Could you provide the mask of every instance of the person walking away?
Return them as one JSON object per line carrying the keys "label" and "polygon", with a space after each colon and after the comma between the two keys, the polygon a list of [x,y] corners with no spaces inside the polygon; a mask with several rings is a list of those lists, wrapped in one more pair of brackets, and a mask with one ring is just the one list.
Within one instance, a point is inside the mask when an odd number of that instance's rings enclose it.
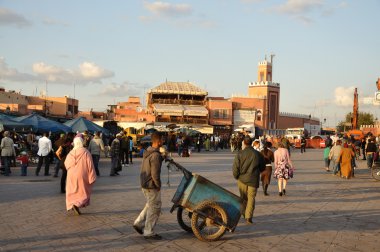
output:
{"label": "person walking away", "polygon": [[196,140],[196,145],[198,153],[201,151],[201,147],[203,144],[202,140],[200,135],[199,134]]}
{"label": "person walking away", "polygon": [[29,158],[26,152],[24,151],[19,154],[22,154],[18,157],[17,158],[18,162],[19,160],[21,164],[20,163],[21,172],[21,176],[27,176],[27,169],[29,161]]}
{"label": "person walking away", "polygon": [[[67,170],[65,166],[65,161],[68,154],[69,154],[73,147],[74,133],[68,133],[65,138],[65,141],[63,145],[62,146],[62,151],[60,155],[61,158],[60,163],[60,167],[62,170],[62,174],[60,184],[60,189],[61,193],[65,193],[66,191],[66,184],[67,174]],[[82,136],[80,135],[79,135],[77,136]]]}
{"label": "person walking away", "polygon": [[205,149],[205,151],[210,151],[211,141],[210,143],[210,138],[211,137],[207,136],[204,143]]}
{"label": "person walking away", "polygon": [[233,166],[232,168],[233,172],[233,177],[237,180],[240,196],[243,200],[247,202],[245,210],[243,210],[243,215],[247,223],[253,223],[252,219],[255,207],[255,200],[257,189],[259,186],[260,172],[263,172],[265,169],[265,164],[263,156],[257,151],[252,147],[252,140],[249,136],[245,136],[243,141],[246,148],[235,155]]}
{"label": "person walking away", "polygon": [[326,145],[324,149],[324,153],[323,155],[325,166],[325,168],[326,172],[330,172],[329,166],[330,168],[330,162],[331,160],[329,158],[329,154],[331,149],[329,145]]}
{"label": "person walking away", "polygon": [[31,151],[35,140],[35,136],[33,132],[29,132],[27,135],[26,141],[27,147],[28,150]]}
{"label": "person walking away", "polygon": [[178,156],[182,157],[180,156],[182,156],[183,144],[182,136],[180,134],[177,139],[176,146],[177,144],[178,152]]}
{"label": "person walking away", "polygon": [[[132,164],[133,164],[132,155],[133,157],[133,146],[134,148],[133,143],[133,138],[130,136],[128,136],[129,140],[129,163]],[[174,145],[174,152],[175,150],[175,143]]]}
{"label": "person walking away", "polygon": [[111,146],[110,152],[111,158],[111,167],[110,176],[112,176],[119,175],[118,171],[121,169],[119,167],[122,165],[119,165],[120,161],[120,140],[122,136],[119,132],[116,136],[116,138],[112,141]]}
{"label": "person walking away", "polygon": [[10,133],[9,131],[5,131],[3,134],[3,138],[1,139],[1,143],[0,147],[1,149],[1,158],[3,162],[4,166],[4,175],[8,177],[11,172],[10,169],[10,165],[12,157],[17,155],[14,147],[14,143],[12,139],[10,137]]}
{"label": "person walking away", "polygon": [[88,148],[89,144],[91,140],[91,137],[88,131],[87,130],[82,134],[83,140],[83,146],[86,148]]}
{"label": "person walking away", "polygon": [[220,139],[218,135],[217,135],[215,136],[214,137],[214,151],[218,151],[219,143]]}
{"label": "person walking away", "polygon": [[59,170],[61,166],[60,157],[57,156],[56,153],[59,148],[64,144],[65,140],[65,134],[60,134],[60,138],[54,142],[54,154],[57,162],[54,168],[54,173],[53,177],[58,177]]}
{"label": "person walking away", "polygon": [[374,155],[377,150],[376,144],[375,143],[375,139],[374,137],[370,137],[368,140],[368,141],[365,152],[366,152],[367,167],[370,169],[372,168],[373,160]]}
{"label": "person walking away", "polygon": [[330,150],[333,145],[333,141],[330,136],[331,135],[327,135],[325,142],[325,146],[330,148]]}
{"label": "person walking away", "polygon": [[45,132],[42,137],[38,140],[38,148],[39,148],[37,153],[38,157],[38,162],[35,174],[37,176],[39,176],[39,173],[43,163],[45,164],[45,171],[44,175],[46,176],[50,176],[49,171],[50,160],[49,156],[51,151],[52,151],[52,145],[51,140],[46,136],[49,135]]}
{"label": "person walking away", "polygon": [[342,147],[341,144],[343,142],[339,139],[338,139],[335,144],[331,149],[329,154],[329,158],[332,162],[333,168],[333,175],[337,175],[338,172],[340,172],[340,164],[339,159],[338,159],[341,152]]}
{"label": "person walking away", "polygon": [[269,195],[267,191],[268,191],[268,187],[270,183],[271,179],[272,171],[272,164],[270,163],[274,162],[274,155],[270,148],[272,146],[270,142],[266,142],[264,145],[263,149],[261,152],[262,156],[263,154],[265,165],[265,169],[260,175],[262,183],[263,191],[264,191],[264,195],[267,196]]}
{"label": "person walking away", "polygon": [[301,137],[301,143],[300,141],[301,147],[301,153],[307,152],[306,151],[306,140],[304,136]]}
{"label": "person walking away", "polygon": [[74,147],[67,156],[64,163],[67,171],[66,194],[66,207],[67,211],[73,211],[76,215],[80,215],[81,213],[79,209],[88,206],[90,203],[90,198],[92,190],[93,185],[96,180],[96,176],[91,154],[83,145],[84,140],[80,137],[74,137]]}
{"label": "person walking away", "polygon": [[278,180],[278,184],[279,196],[281,196],[286,195],[286,191],[287,181],[293,176],[290,174],[294,168],[290,159],[289,153],[287,149],[284,145],[282,141],[278,143],[278,148],[274,153],[274,162],[275,166],[274,177]]}
{"label": "person walking away", "polygon": [[290,141],[284,136],[283,135],[280,141],[282,142],[282,143],[285,149],[286,148],[288,151],[290,157]]}
{"label": "person walking away", "polygon": [[121,139],[120,142],[120,161],[122,164],[122,166],[129,166],[129,150],[130,148],[128,135],[124,134]]}
{"label": "person walking away", "polygon": [[100,132],[96,132],[95,135],[91,141],[90,141],[88,149],[91,154],[92,157],[95,170],[97,176],[100,176],[99,167],[100,154],[102,150],[104,153],[104,145],[103,141],[100,137]]}
{"label": "person walking away", "polygon": [[357,158],[356,151],[356,147],[354,142],[349,141],[348,144],[348,148],[351,149],[354,154],[354,156],[351,160],[351,176],[354,177],[354,172],[356,168],[356,156]]}
{"label": "person walking away", "polygon": [[161,178],[160,180],[161,167],[163,159],[159,151],[159,150],[163,143],[162,142],[161,136],[157,131],[151,134],[152,146],[148,147],[144,153],[141,167],[140,180],[143,193],[146,200],[146,205],[134,222],[133,227],[138,233],[144,235],[144,239],[150,239],[159,240],[163,238],[154,232],[154,228],[161,212]]}
{"label": "person walking away", "polygon": [[173,154],[176,150],[176,138],[175,134],[171,134],[168,139],[168,150],[170,154],[170,157],[172,157],[172,152]]}
{"label": "person walking away", "polygon": [[347,179],[351,178],[353,166],[352,168],[352,159],[354,158],[355,154],[352,150],[352,148],[347,144],[349,143],[344,143],[343,147],[338,158],[340,165],[341,170],[341,174],[342,178],[346,178]]}
{"label": "person walking away", "polygon": [[361,145],[362,153],[363,157],[362,160],[366,160],[366,155],[365,151],[367,142],[366,143],[366,138],[362,138],[361,141]]}
{"label": "person walking away", "polygon": [[108,152],[109,154],[109,147],[110,149],[108,142],[109,144],[109,138],[106,134],[102,133],[101,132],[100,138],[102,139],[104,146],[104,157],[107,158],[109,157]]}

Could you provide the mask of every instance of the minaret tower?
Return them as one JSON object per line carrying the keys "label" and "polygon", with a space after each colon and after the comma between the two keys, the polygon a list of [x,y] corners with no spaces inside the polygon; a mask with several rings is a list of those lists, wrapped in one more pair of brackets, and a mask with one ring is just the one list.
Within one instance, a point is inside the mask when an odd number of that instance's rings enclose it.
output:
{"label": "minaret tower", "polygon": [[278,125],[279,113],[280,88],[280,84],[272,81],[273,73],[273,59],[275,55],[271,53],[269,62],[265,56],[265,60],[258,63],[258,78],[256,82],[249,83],[248,92],[249,97],[256,97],[260,99],[265,99],[261,108],[256,108],[262,115],[263,120],[261,126],[265,129],[276,129]]}

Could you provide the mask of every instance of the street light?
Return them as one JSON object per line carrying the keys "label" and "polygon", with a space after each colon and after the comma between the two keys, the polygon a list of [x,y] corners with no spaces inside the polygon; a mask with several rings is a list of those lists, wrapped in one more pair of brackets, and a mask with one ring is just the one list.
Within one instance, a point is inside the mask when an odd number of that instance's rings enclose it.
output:
{"label": "street light", "polygon": [[309,132],[311,138],[311,114],[309,114]]}
{"label": "street light", "polygon": [[326,118],[324,118],[322,123],[322,120],[320,123],[320,135],[322,135],[323,124],[327,123],[326,122]]}

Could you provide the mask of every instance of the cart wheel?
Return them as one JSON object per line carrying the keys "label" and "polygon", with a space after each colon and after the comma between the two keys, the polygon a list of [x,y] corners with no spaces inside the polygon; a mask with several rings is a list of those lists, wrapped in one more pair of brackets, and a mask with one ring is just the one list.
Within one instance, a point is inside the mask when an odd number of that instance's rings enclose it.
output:
{"label": "cart wheel", "polygon": [[191,227],[191,221],[193,213],[188,211],[189,210],[182,208],[184,207],[179,206],[177,212],[177,220],[182,229],[190,233],[193,233],[193,231]]}
{"label": "cart wheel", "polygon": [[371,170],[372,174],[372,176],[374,179],[379,181],[380,179],[380,166],[372,166]]}
{"label": "cart wheel", "polygon": [[228,224],[228,218],[226,213],[224,209],[220,205],[213,201],[205,201],[197,206],[195,211],[193,212],[191,221],[193,233],[199,240],[204,241],[215,241],[219,239],[225,232],[227,228],[221,224]]}

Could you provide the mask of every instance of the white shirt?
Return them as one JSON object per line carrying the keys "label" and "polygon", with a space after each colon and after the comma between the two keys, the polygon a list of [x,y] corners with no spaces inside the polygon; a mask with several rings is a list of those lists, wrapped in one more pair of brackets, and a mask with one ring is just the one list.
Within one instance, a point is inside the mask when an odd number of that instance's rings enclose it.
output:
{"label": "white shirt", "polygon": [[52,144],[50,139],[44,136],[38,140],[38,147],[39,147],[37,155],[40,156],[46,156],[51,152],[52,148]]}

